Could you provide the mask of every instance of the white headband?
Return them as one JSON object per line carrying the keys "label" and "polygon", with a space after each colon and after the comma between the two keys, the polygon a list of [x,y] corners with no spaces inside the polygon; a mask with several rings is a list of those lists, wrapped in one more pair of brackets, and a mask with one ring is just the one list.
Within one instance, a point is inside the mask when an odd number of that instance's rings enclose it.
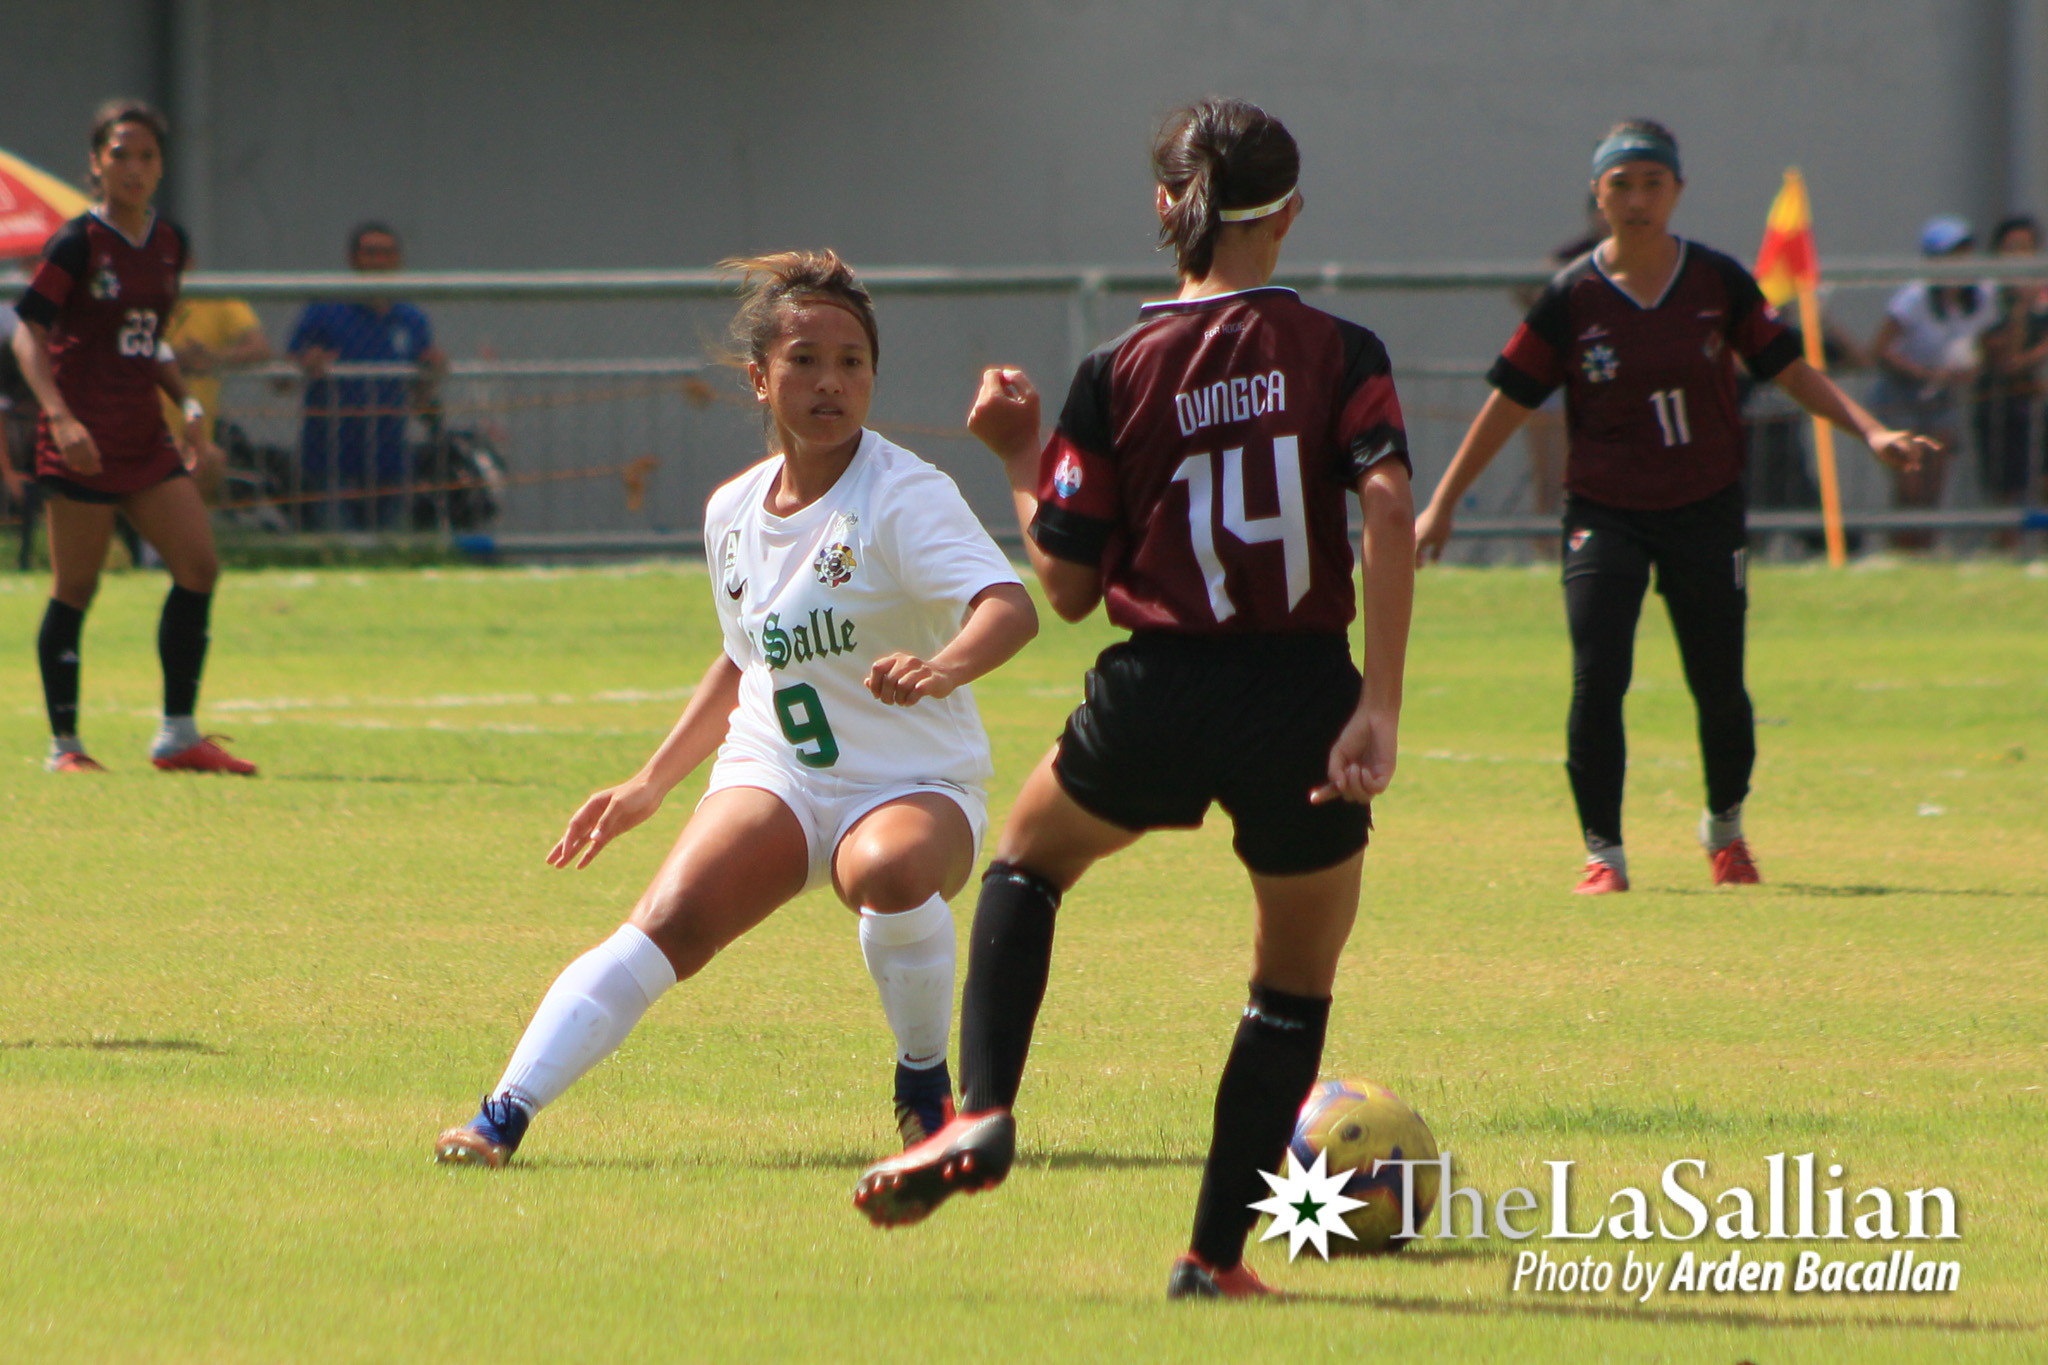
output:
{"label": "white headband", "polygon": [[1258,220],[1280,212],[1295,198],[1297,187],[1291,187],[1283,196],[1267,204],[1249,208],[1219,210],[1218,219],[1224,222],[1244,222]]}

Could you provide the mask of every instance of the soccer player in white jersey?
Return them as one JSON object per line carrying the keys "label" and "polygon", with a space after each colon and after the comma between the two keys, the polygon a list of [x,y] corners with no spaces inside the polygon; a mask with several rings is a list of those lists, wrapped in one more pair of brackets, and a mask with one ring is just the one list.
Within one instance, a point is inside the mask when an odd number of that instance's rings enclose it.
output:
{"label": "soccer player in white jersey", "polygon": [[937,1131],[953,1114],[947,1059],[956,945],[947,898],[962,889],[979,853],[991,760],[969,683],[1008,660],[1036,634],[1036,610],[1014,571],[943,472],[865,428],[879,346],[871,300],[849,268],[830,250],[728,261],[747,283],[733,330],[776,452],[715,492],[707,506],[706,545],[724,644],[670,735],[635,776],[584,801],[547,859],[554,867],[585,866],[611,841],[653,815],[668,792],[716,752],[707,793],[625,925],[568,966],[548,992],[478,1116],[437,1138],[439,1161],[500,1167],[513,1155],[533,1115],[614,1049],[661,994],[794,896],[828,884],[859,917],[859,942],[897,1044],[896,1121],[907,1146]]}

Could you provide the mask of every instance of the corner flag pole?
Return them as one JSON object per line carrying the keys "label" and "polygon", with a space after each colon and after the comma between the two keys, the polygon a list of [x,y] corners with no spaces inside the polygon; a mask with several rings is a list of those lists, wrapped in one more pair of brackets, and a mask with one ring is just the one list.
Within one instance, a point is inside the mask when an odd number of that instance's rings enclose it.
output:
{"label": "corner flag pole", "polygon": [[[1846,562],[1846,549],[1832,424],[1818,416],[1812,416],[1828,562],[1832,568],[1842,568]],[[1802,283],[1798,295],[1806,359],[1815,370],[1826,372],[1821,316],[1815,286]]]}
{"label": "corner flag pole", "polygon": [[[1817,371],[1825,372],[1823,324],[1818,301],[1819,267],[1805,182],[1797,167],[1785,171],[1783,185],[1770,210],[1755,273],[1767,300],[1779,307],[1797,297],[1806,360]],[[1846,554],[1832,425],[1814,416],[1815,450],[1829,563],[1834,568],[1844,567]]]}

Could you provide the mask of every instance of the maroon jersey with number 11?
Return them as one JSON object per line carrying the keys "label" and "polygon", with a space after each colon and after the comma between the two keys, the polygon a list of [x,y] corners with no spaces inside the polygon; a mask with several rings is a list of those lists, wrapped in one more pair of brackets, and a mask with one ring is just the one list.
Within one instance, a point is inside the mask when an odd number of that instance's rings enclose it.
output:
{"label": "maroon jersey with number 11", "polygon": [[1202,634],[1343,632],[1356,612],[1345,496],[1372,467],[1389,459],[1408,467],[1405,431],[1384,347],[1370,331],[1306,305],[1289,288],[1269,287],[1206,298],[1147,304],[1137,325],[1083,360],[1042,460],[1033,540],[1051,556],[1100,568],[1108,619],[1126,629]]}
{"label": "maroon jersey with number 11", "polygon": [[1695,502],[1724,490],[1740,478],[1746,452],[1734,364],[1738,356],[1756,380],[1770,381],[1801,355],[1800,337],[1779,320],[1746,268],[1722,254],[1681,239],[1679,263],[1662,296],[1646,307],[1604,275],[1596,248],[1555,275],[1495,364],[1488,379],[1508,400],[1535,409],[1561,384],[1566,389],[1567,458],[1564,486],[1572,493],[1599,504],[1631,510],[1669,509]]}
{"label": "maroon jersey with number 11", "polygon": [[155,216],[139,241],[132,241],[93,212],[72,220],[54,234],[15,309],[23,319],[46,327],[56,383],[73,415],[89,430],[101,457],[102,472],[90,477],[63,464],[46,416],[39,425],[37,470],[106,494],[132,493],[161,481],[179,467],[180,458],[163,419],[158,390],[158,338],[175,305],[188,250],[183,232],[167,220]]}

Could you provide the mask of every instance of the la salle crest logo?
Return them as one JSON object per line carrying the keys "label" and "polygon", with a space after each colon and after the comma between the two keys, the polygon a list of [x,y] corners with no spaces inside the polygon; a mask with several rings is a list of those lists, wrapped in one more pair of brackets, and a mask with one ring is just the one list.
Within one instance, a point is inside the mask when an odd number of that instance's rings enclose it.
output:
{"label": "la salle crest logo", "polygon": [[1582,370],[1589,381],[1595,383],[1612,381],[1618,371],[1618,357],[1611,346],[1599,344],[1587,348],[1581,358]]}
{"label": "la salle crest logo", "polygon": [[110,265],[103,264],[92,278],[89,287],[92,297],[99,300],[109,300],[118,298],[120,291],[120,280]]}
{"label": "la salle crest logo", "polygon": [[813,560],[813,568],[818,581],[828,587],[839,587],[851,581],[858,562],[853,546],[858,519],[853,513],[842,513],[827,530],[826,543]]}

